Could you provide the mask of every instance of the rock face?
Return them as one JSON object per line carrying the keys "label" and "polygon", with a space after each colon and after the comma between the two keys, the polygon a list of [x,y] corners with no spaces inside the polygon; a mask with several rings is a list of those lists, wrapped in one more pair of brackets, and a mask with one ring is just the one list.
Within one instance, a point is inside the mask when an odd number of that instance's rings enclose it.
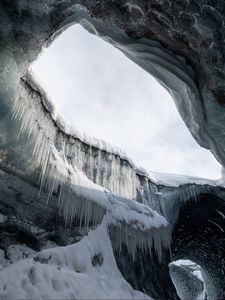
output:
{"label": "rock face", "polygon": [[[69,129],[55,114],[54,107],[43,91],[27,72],[30,63],[35,60],[43,48],[50,44],[61,32],[74,23],[79,23],[92,33],[98,34],[155,77],[169,90],[182,117],[193,136],[200,145],[210,150],[225,167],[224,136],[224,105],[225,101],[223,37],[225,6],[222,1],[125,1],[99,1],[83,0],[65,1],[3,0],[0,4],[1,25],[0,30],[0,170],[0,250],[1,275],[5,283],[0,286],[0,295],[12,299],[13,285],[7,276],[19,268],[17,264],[10,269],[8,265],[26,257],[33,257],[34,261],[27,260],[27,266],[33,270],[33,264],[39,264],[35,274],[40,274],[42,268],[48,268],[52,261],[48,253],[48,259],[35,259],[36,252],[51,247],[66,246],[67,259],[69,249],[90,249],[89,238],[93,244],[92,231],[85,240],[84,235],[99,224],[107,229],[107,234],[100,234],[102,244],[106,243],[110,252],[109,235],[120,272],[133,288],[137,289],[156,299],[179,299],[169,274],[168,264],[175,259],[191,259],[202,267],[207,292],[209,299],[225,298],[224,281],[225,263],[224,242],[225,190],[212,182],[203,184],[188,183],[175,188],[154,183],[145,171],[138,169],[124,153],[102,141],[93,140]],[[89,270],[98,268],[109,272],[103,261],[109,262],[105,249],[93,246],[94,251],[88,259],[92,265]],[[57,255],[56,266],[67,270],[67,260],[61,264],[61,254]],[[22,284],[21,297],[30,299],[30,290]],[[73,258],[69,273],[83,259]],[[113,269],[118,279],[116,285],[123,281],[118,270]],[[137,295],[129,286],[129,295]],[[67,246],[81,241],[79,246]],[[171,251],[167,248],[172,238]],[[34,287],[38,281],[31,279]],[[18,251],[11,251],[15,244]],[[88,266],[83,262],[82,271]],[[37,257],[46,256],[45,252]],[[26,266],[26,260],[20,264]],[[73,297],[77,295],[73,289]]]}

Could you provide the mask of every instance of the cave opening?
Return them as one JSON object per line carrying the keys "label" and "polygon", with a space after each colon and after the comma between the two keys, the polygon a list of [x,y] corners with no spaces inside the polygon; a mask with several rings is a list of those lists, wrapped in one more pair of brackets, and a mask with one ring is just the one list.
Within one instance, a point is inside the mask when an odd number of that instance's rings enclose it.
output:
{"label": "cave opening", "polygon": [[181,174],[218,179],[220,175],[220,165],[209,151],[200,147],[193,138],[182,120],[168,92],[152,77],[117,49],[101,39],[89,33],[79,25],[73,25],[62,33],[43,53],[33,64],[31,68],[41,85],[47,92],[58,108],[58,111],[67,118],[69,123],[79,130],[106,141],[121,148],[134,160],[135,164],[140,165],[149,171]]}
{"label": "cave opening", "polygon": [[[225,263],[225,231],[225,205],[223,199],[216,195],[206,194],[200,194],[198,201],[189,201],[180,211],[179,216],[172,235],[172,245],[171,249],[172,253],[172,261],[183,260],[189,260],[200,266],[203,279],[205,283],[206,292],[209,299],[223,299],[225,295],[224,281]],[[170,263],[170,272],[173,281],[176,281],[175,285],[188,287],[188,282],[193,285],[188,278],[191,274],[189,269],[189,275],[185,266],[185,268],[172,263],[172,266]],[[186,292],[190,298],[190,293],[191,289],[189,288]],[[182,293],[185,293],[184,288]],[[199,291],[199,285],[197,289]]]}

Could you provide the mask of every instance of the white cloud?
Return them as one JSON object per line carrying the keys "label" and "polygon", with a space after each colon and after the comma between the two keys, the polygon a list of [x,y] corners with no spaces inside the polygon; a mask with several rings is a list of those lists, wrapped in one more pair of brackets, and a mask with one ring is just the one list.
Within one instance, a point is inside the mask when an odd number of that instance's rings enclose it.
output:
{"label": "white cloud", "polygon": [[201,148],[194,140],[182,121],[170,96],[165,89],[158,84],[153,78],[121,53],[110,45],[96,37],[91,35],[78,25],[71,27],[58,38],[43,54],[33,66],[33,70],[57,106],[59,111],[77,128],[87,133],[103,139],[125,150],[137,164],[154,171],[172,173],[178,173],[205,177],[216,178],[220,177],[220,166],[210,152]]}

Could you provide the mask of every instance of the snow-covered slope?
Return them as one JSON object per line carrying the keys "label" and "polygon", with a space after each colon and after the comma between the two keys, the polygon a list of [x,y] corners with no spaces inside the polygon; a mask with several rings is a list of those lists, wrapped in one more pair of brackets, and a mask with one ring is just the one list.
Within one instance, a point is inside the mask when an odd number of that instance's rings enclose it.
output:
{"label": "snow-covered slope", "polygon": [[111,246],[106,227],[103,225],[91,232],[83,240],[76,244],[64,247],[59,247],[41,251],[40,253],[34,254],[32,258],[20,261],[6,268],[0,272],[0,298],[3,299],[151,299],[146,295],[133,289],[124,279],[118,269],[116,263]]}

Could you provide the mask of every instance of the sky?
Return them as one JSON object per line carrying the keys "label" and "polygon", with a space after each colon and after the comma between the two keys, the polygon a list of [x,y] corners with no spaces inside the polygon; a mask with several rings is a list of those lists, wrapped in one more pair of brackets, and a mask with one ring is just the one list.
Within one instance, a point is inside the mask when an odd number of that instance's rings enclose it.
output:
{"label": "sky", "polygon": [[44,49],[43,53],[34,63],[31,68],[40,83],[56,106],[58,111],[64,116],[67,122],[79,130],[88,134],[104,140],[122,149],[132,158],[136,165],[141,166],[150,171],[181,174],[217,179],[220,177],[221,166],[210,152],[200,147],[192,137],[181,118],[170,95],[155,79],[129,59],[116,48],[99,38],[89,33],[79,25],[73,25],[59,36],[49,48]]}

